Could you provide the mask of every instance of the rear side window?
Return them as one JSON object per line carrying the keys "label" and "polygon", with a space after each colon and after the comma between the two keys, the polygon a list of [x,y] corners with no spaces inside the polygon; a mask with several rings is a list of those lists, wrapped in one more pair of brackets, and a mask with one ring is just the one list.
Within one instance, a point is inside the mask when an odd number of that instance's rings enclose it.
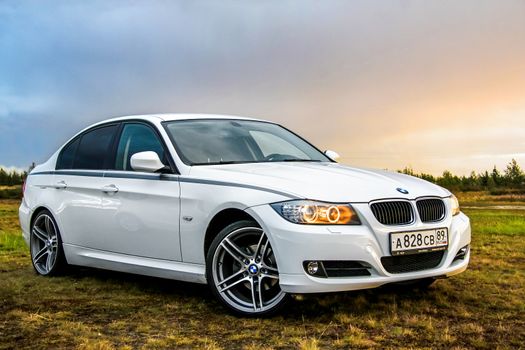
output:
{"label": "rear side window", "polygon": [[106,163],[106,159],[111,153],[111,148],[113,139],[118,127],[115,125],[110,125],[108,126],[100,127],[86,133],[81,136],[73,165],[73,169],[93,169],[98,170],[107,168]]}
{"label": "rear side window", "polygon": [[73,169],[73,164],[80,139],[78,136],[77,138],[64,147],[60,154],[56,167],[57,170],[62,169]]}
{"label": "rear side window", "polygon": [[126,124],[124,125],[118,146],[116,155],[115,168],[117,170],[123,170],[132,171],[130,162],[132,155],[139,152],[150,151],[156,152],[160,159],[165,164],[167,164],[163,147],[155,132],[150,127],[143,124],[136,123],[134,124]]}

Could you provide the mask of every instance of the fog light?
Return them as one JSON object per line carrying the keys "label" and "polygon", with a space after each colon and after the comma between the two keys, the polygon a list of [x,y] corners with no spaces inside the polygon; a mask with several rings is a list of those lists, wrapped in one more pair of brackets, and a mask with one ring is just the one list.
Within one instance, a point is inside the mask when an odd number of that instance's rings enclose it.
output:
{"label": "fog light", "polygon": [[465,259],[466,256],[469,250],[469,245],[462,247],[457,253],[453,260],[453,261],[462,259],[461,260]]}
{"label": "fog light", "polygon": [[307,266],[307,270],[309,274],[314,275],[317,273],[319,266],[318,262],[314,261],[310,262],[309,262]]}

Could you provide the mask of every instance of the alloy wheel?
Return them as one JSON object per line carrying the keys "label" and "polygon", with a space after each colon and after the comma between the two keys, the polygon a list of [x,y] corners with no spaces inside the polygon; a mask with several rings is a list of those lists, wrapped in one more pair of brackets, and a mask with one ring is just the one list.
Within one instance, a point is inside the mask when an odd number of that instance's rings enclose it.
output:
{"label": "alloy wheel", "polygon": [[217,246],[213,255],[212,268],[213,283],[220,298],[236,311],[248,314],[259,314],[272,309],[279,305],[286,295],[279,287],[279,274],[275,256],[268,238],[262,229],[255,227],[243,227],[234,230],[225,236]]}
{"label": "alloy wheel", "polygon": [[46,275],[52,272],[57,260],[59,244],[58,243],[58,231],[52,218],[46,214],[41,214],[36,219],[31,230],[30,247],[33,264],[38,273],[42,275]]}

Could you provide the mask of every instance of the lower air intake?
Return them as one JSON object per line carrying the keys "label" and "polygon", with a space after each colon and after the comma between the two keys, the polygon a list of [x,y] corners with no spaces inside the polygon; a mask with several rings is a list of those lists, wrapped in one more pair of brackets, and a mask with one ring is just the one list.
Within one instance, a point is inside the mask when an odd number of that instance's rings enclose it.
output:
{"label": "lower air intake", "polygon": [[432,252],[408,255],[392,256],[382,257],[381,262],[386,271],[393,274],[400,273],[404,273],[424,270],[437,267],[440,263],[444,255],[444,251]]}

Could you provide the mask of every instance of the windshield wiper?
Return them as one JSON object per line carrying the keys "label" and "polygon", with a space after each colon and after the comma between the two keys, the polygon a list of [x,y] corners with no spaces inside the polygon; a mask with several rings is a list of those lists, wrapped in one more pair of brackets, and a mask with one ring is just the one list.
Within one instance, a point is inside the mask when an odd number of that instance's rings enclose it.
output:
{"label": "windshield wiper", "polygon": [[288,159],[277,160],[274,162],[321,162],[321,160],[311,159],[303,159],[292,158]]}
{"label": "windshield wiper", "polygon": [[218,161],[214,162],[206,162],[196,163],[192,163],[192,165],[217,165],[228,164],[232,164],[241,163],[238,161]]}
{"label": "windshield wiper", "polygon": [[282,159],[270,161],[224,161],[208,162],[194,163],[190,164],[193,166],[208,165],[215,165],[236,164],[258,163],[286,162],[321,162],[321,160],[309,159],[304,159],[290,158],[288,159]]}

